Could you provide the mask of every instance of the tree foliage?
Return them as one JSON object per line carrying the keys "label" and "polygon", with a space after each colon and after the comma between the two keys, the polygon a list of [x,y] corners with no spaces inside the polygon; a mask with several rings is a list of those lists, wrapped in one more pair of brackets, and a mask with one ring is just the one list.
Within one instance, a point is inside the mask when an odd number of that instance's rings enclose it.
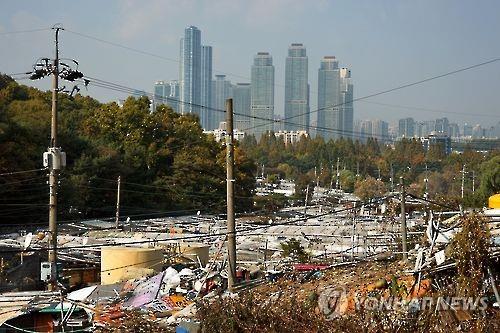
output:
{"label": "tree foliage", "polygon": [[308,262],[310,260],[310,256],[301,244],[300,241],[294,238],[290,238],[287,242],[281,243],[281,247],[283,251],[283,257],[290,257],[302,263]]}
{"label": "tree foliage", "polygon": [[387,190],[386,185],[380,180],[376,179],[372,177],[369,177],[363,180],[358,180],[355,185],[354,193],[363,201],[379,197],[385,194]]}
{"label": "tree foliage", "polygon": [[[226,185],[225,166],[225,147],[204,134],[197,118],[192,115],[180,115],[167,106],[158,106],[155,112],[150,112],[149,100],[145,97],[137,98],[129,97],[121,106],[116,103],[101,103],[91,98],[78,95],[73,98],[60,93],[59,112],[59,144],[67,154],[67,168],[63,170],[60,179],[59,202],[61,217],[108,217],[113,215],[116,202],[116,178],[121,175],[122,183],[121,206],[123,216],[154,216],[160,213],[185,212],[200,210],[207,212],[220,212],[225,210]],[[42,155],[49,145],[51,98],[50,93],[19,85],[7,77],[1,76],[0,82],[0,173],[42,168]],[[46,219],[48,195],[45,176],[46,171],[36,173],[14,174],[0,178],[0,215],[8,222],[21,222],[38,221]],[[239,211],[251,209],[254,184],[255,164],[240,147],[235,148],[235,179],[236,207]]]}

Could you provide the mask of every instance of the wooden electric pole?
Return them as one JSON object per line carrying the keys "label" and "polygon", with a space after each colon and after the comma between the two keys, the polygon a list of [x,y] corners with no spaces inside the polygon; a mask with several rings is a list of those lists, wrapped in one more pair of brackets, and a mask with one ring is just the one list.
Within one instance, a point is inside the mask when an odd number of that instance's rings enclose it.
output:
{"label": "wooden electric pole", "polygon": [[461,198],[463,201],[464,196],[464,192],[465,178],[465,167],[466,167],[464,163],[463,166],[461,173],[462,173],[461,186]]}
{"label": "wooden electric pole", "polygon": [[227,177],[227,231],[228,269],[228,288],[230,292],[234,291],[236,279],[236,236],[235,225],[234,202],[234,177],[233,173],[234,163],[233,128],[233,99],[226,99],[226,155]]}
{"label": "wooden electric pole", "polygon": [[118,229],[119,227],[120,208],[120,194],[121,180],[121,176],[118,176],[117,183],[117,198],[116,211],[115,224],[115,228]]}
{"label": "wooden electric pole", "polygon": [[340,188],[340,181],[339,164],[339,158],[337,158],[336,171],[336,189],[339,190]]}
{"label": "wooden electric pole", "polygon": [[401,191],[401,224],[402,244],[403,260],[407,260],[407,256],[408,252],[407,247],[407,227],[406,222],[405,201],[406,194],[405,193],[404,178],[400,177]]}
{"label": "wooden electric pole", "polygon": [[309,197],[309,183],[306,188],[305,204],[304,209],[304,217],[307,218],[307,209]]}

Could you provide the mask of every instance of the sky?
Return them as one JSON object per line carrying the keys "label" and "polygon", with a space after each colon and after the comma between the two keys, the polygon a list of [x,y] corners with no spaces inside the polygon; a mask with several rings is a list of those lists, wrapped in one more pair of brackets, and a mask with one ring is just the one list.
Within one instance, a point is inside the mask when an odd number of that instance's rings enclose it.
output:
{"label": "sky", "polygon": [[[317,74],[321,58],[326,55],[336,55],[340,66],[352,69],[355,99],[494,59],[500,58],[500,1],[404,0],[358,0],[354,1],[298,0],[100,0],[71,1],[1,0],[0,8],[0,72],[9,74],[29,71],[39,57],[53,57],[53,32],[49,30],[21,33],[10,32],[50,27],[59,22],[66,30],[60,34],[61,57],[78,59],[81,72],[89,76],[150,92],[155,81],[179,79],[179,41],[186,27],[195,24],[202,32],[202,43],[213,47],[214,75],[224,73],[231,82],[249,82],[252,59],[257,52],[266,51],[272,54],[275,67],[275,108],[277,114],[283,114],[285,62],[288,46],[292,43],[302,43],[306,46],[309,62],[309,81],[311,85],[311,110],[315,111],[317,103]],[[447,117],[452,122],[492,126],[500,122],[500,60],[473,69],[354,103],[354,119],[380,119],[395,123],[399,118],[412,117],[419,121]],[[90,86],[86,93],[104,102],[122,99],[126,96],[118,92]],[[83,37],[73,32],[87,35],[161,56],[162,58],[142,54]],[[44,89],[50,89],[50,79],[37,82],[20,81]]]}

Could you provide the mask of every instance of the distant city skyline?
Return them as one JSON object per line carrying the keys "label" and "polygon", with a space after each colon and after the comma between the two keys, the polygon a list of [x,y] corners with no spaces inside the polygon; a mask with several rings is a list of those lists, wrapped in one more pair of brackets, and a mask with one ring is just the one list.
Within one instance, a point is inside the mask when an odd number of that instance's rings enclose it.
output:
{"label": "distant city skyline", "polygon": [[[203,44],[213,46],[213,74],[225,74],[231,82],[250,82],[250,64],[255,53],[263,49],[272,54],[275,68],[275,114],[283,117],[285,96],[285,67],[288,46],[295,42],[306,44],[309,68],[311,122],[316,122],[317,64],[324,55],[334,55],[355,74],[355,98],[368,95],[499,57],[500,44],[496,42],[500,24],[500,2],[484,0],[479,3],[422,0],[417,2],[369,1],[284,1],[280,0],[262,1],[219,0],[209,1],[120,1],[52,2],[41,7],[34,0],[20,1],[5,0],[0,4],[0,39],[7,46],[1,49],[0,73],[18,73],[28,71],[37,58],[53,54],[53,36],[51,30],[13,34],[1,33],[49,27],[60,21],[67,30],[60,35],[61,55],[79,60],[81,69],[89,75],[137,89],[152,92],[152,83],[162,80],[166,82],[177,79],[179,70],[179,38],[187,26],[196,25],[203,33]],[[488,65],[354,103],[356,119],[380,118],[394,125],[400,118],[413,117],[416,121],[447,116],[456,123],[480,124],[484,127],[498,122],[500,115],[500,103],[496,96],[500,80],[500,61]],[[96,87],[80,91],[103,101],[123,99],[123,94]],[[75,32],[143,51],[139,53],[79,35]],[[19,81],[45,90],[50,88],[49,79],[37,82]],[[319,31],[329,35],[325,39]]]}

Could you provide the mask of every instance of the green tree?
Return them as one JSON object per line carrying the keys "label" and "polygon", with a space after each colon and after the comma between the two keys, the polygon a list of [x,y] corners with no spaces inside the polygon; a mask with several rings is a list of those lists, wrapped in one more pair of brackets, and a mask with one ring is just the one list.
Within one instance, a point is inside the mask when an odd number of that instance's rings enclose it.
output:
{"label": "green tree", "polygon": [[480,189],[480,193],[486,198],[496,193],[500,193],[500,155],[497,155],[488,161],[484,162],[481,166]]}
{"label": "green tree", "polygon": [[294,238],[290,238],[287,242],[281,243],[281,247],[283,251],[283,257],[290,257],[302,263],[304,263],[310,261],[310,254],[306,252],[304,248],[301,244],[300,241]]}

